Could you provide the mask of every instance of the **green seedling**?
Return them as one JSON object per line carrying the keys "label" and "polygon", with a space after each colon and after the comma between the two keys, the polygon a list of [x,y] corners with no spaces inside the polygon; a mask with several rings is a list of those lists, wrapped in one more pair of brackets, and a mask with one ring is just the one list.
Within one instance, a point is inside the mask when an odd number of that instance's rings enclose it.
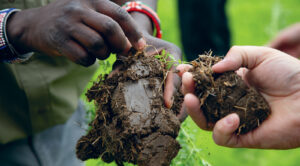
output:
{"label": "green seedling", "polygon": [[174,66],[178,66],[180,64],[185,64],[188,62],[185,62],[180,59],[176,60],[175,57],[164,49],[163,49],[160,54],[154,56],[155,58],[159,60],[165,64],[167,70],[171,69]]}
{"label": "green seedling", "polygon": [[99,60],[99,65],[100,65],[99,69],[100,67],[99,71],[100,70],[105,74],[107,74],[111,71],[112,65],[109,60]]}

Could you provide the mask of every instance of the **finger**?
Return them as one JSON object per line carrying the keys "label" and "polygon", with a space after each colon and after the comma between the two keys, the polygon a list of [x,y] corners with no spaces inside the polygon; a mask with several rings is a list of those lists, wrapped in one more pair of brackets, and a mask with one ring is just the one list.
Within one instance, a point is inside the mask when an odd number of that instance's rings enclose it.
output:
{"label": "finger", "polygon": [[117,66],[119,67],[114,68],[109,74],[107,78],[111,78],[112,77],[116,74],[120,72],[120,70],[121,66]]}
{"label": "finger", "polygon": [[177,73],[181,78],[182,76],[185,72],[188,72],[191,68],[192,70],[192,66],[188,64],[181,64],[177,66],[176,69],[176,70],[180,71]]}
{"label": "finger", "polygon": [[94,64],[94,63],[96,59],[94,56],[90,55],[86,52],[84,48],[83,48],[78,44],[74,41],[70,40],[64,44],[61,48],[62,48],[59,52],[63,55],[67,57],[69,59],[76,63],[81,65],[86,66],[86,67],[91,65]]}
{"label": "finger", "polygon": [[179,90],[181,84],[181,80],[179,76],[173,72],[174,68],[173,66],[168,73],[167,75],[164,94],[165,105],[170,109],[173,104],[174,96],[173,94],[177,91]]}
{"label": "finger", "polygon": [[292,47],[296,46],[299,42],[300,39],[298,33],[299,35],[300,29],[300,24],[298,23],[297,23],[281,31],[277,37],[270,43],[270,46],[276,49],[283,50],[286,48],[291,47]]}
{"label": "finger", "polygon": [[222,119],[217,122],[213,130],[213,138],[216,144],[223,146],[232,147],[237,145],[237,137],[236,137],[234,132],[235,132],[239,125],[239,117],[237,114],[233,113],[233,114],[228,115]]}
{"label": "finger", "polygon": [[182,90],[183,94],[192,93],[194,93],[195,85],[194,81],[193,76],[190,72],[187,72],[183,74],[182,79]]}
{"label": "finger", "polygon": [[113,53],[117,53],[126,54],[129,50],[131,48],[131,44],[128,41],[128,40],[119,24],[111,18],[105,15],[104,15],[92,10],[88,10],[84,16],[83,17],[83,22],[87,25],[101,34],[101,35],[109,46],[109,48]]}
{"label": "finger", "polygon": [[299,59],[300,57],[300,45],[298,45],[295,52],[294,52],[290,54],[297,58]]}
{"label": "finger", "polygon": [[233,46],[229,51],[224,59],[212,67],[213,71],[217,73],[222,73],[228,71],[233,71],[238,69],[241,67],[245,67],[251,70],[259,64],[266,59],[266,57],[270,56],[270,53],[278,52],[275,50],[267,47],[247,46]]}
{"label": "finger", "polygon": [[173,79],[177,79],[175,78],[176,76],[173,72],[169,72],[167,75],[165,87],[164,94],[164,99],[165,105],[167,108],[171,108],[171,107],[173,103],[173,96],[174,88]]}
{"label": "finger", "polygon": [[246,73],[248,70],[248,69],[241,67],[243,68],[239,68],[236,72],[236,74],[243,78]]}
{"label": "finger", "polygon": [[178,75],[171,71],[169,71],[167,75],[166,81],[165,83],[164,98],[165,104],[167,108],[171,108],[171,107],[173,104],[174,97],[173,96],[174,92],[175,92],[179,89],[181,84],[181,80]]}
{"label": "finger", "polygon": [[268,46],[276,49],[279,49],[285,46],[287,44],[286,40],[287,42],[287,38],[285,36],[279,35],[277,38],[270,42],[272,43],[268,44],[270,45]]}
{"label": "finger", "polygon": [[145,39],[143,39],[142,35],[143,34],[138,31],[138,27],[133,19],[126,10],[121,7],[113,2],[107,1],[107,3],[103,3],[100,1],[95,1],[95,7],[97,11],[106,15],[110,17],[118,23],[122,28],[125,34],[135,49],[139,50],[143,50],[146,45],[146,43]]}
{"label": "finger", "polygon": [[186,119],[188,115],[187,112],[187,111],[186,107],[183,103],[180,111],[178,115],[177,116],[181,124],[185,119]]}
{"label": "finger", "polygon": [[97,32],[90,28],[82,24],[79,24],[76,29],[73,32],[71,35],[76,41],[88,51],[88,53],[93,55],[97,58],[102,60],[105,59],[110,56],[110,52],[108,49],[106,44],[103,39]]}
{"label": "finger", "polygon": [[211,129],[208,125],[205,117],[201,109],[200,108],[200,104],[199,100],[195,95],[191,94],[186,94],[184,98],[184,104],[186,108],[187,112],[191,117],[196,124],[202,129],[206,130],[210,130]]}

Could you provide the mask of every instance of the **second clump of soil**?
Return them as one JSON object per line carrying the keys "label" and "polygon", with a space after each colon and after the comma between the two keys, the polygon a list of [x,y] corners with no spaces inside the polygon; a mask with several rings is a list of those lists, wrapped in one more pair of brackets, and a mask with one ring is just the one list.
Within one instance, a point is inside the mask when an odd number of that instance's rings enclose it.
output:
{"label": "second clump of soil", "polygon": [[195,93],[200,101],[201,108],[208,122],[212,123],[216,123],[217,121],[231,113],[237,113],[240,118],[240,124],[238,130],[235,132],[238,134],[244,134],[256,128],[267,118],[270,113],[270,109],[267,103],[263,97],[254,89],[248,87],[244,82],[241,77],[237,75],[234,71],[218,74],[213,72],[211,67],[218,62],[222,60],[220,57],[214,57],[207,55],[200,55],[199,58],[192,62],[191,63],[194,68],[189,71],[193,74],[195,83]]}
{"label": "second clump of soil", "polygon": [[180,127],[179,119],[175,116],[179,113],[179,106],[169,109],[164,106],[163,93],[166,74],[165,64],[153,56],[146,56],[142,53],[136,53],[132,52],[128,57],[121,60],[121,67],[118,72],[109,77],[104,77],[100,76],[99,81],[94,83],[91,89],[88,90],[87,96],[90,101],[94,101],[96,105],[96,118],[91,124],[92,129],[78,141],[76,149],[78,158],[82,160],[86,160],[92,158],[102,158],[102,160],[109,163],[114,161],[119,165],[123,165],[123,162],[127,162],[137,164],[141,166],[156,166],[169,165],[171,161],[177,154],[180,148],[179,144],[176,140]]}

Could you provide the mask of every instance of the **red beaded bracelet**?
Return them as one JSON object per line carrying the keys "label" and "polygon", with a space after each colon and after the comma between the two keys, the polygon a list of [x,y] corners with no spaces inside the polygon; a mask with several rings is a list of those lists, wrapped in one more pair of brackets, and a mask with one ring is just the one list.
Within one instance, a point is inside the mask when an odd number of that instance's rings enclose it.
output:
{"label": "red beaded bracelet", "polygon": [[126,11],[130,13],[130,12],[134,12],[134,11],[143,13],[145,14],[151,19],[155,26],[156,30],[156,37],[158,38],[162,38],[162,33],[160,25],[160,20],[158,16],[155,11],[141,2],[139,1],[131,1],[133,2],[128,2],[126,3],[122,6]]}

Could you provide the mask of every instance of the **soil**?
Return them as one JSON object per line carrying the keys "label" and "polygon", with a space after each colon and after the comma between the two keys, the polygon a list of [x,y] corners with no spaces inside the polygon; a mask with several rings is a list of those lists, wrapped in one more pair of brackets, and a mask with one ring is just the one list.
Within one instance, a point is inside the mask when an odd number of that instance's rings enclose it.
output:
{"label": "soil", "polygon": [[95,82],[86,94],[88,99],[95,102],[97,110],[95,120],[90,124],[92,128],[87,135],[82,137],[77,144],[77,157],[82,160],[86,160],[92,158],[99,158],[108,163],[114,161],[119,165],[123,165],[123,161],[144,166],[160,166],[169,165],[171,161],[177,154],[180,148],[179,144],[176,140],[180,127],[179,119],[176,116],[179,112],[182,99],[182,95],[176,91],[176,96],[174,100],[178,102],[170,109],[165,108],[163,98],[164,82],[167,72],[164,64],[153,56],[147,56],[142,53],[137,53],[132,51],[128,58],[121,59],[121,67],[118,72],[111,76],[99,76],[99,81]]}
{"label": "soil", "polygon": [[201,107],[208,122],[215,123],[220,119],[226,116],[231,113],[237,113],[240,118],[240,123],[239,127],[236,132],[238,134],[244,134],[256,128],[267,118],[270,113],[270,109],[267,103],[263,97],[254,89],[247,86],[244,82],[241,77],[237,75],[234,71],[230,72],[226,72],[221,74],[217,74],[212,71],[211,66],[215,64],[222,59],[219,57],[213,57],[209,55],[200,55],[199,58],[192,62],[191,63],[194,68],[189,71],[193,73],[195,84],[195,93],[198,97],[200,101]]}
{"label": "soil", "polygon": [[[162,166],[169,165],[180,149],[180,145],[176,140],[180,127],[180,121],[176,116],[178,115],[183,101],[183,95],[179,92],[175,92],[174,99],[174,103],[171,109],[165,108],[163,98],[164,83],[167,73],[166,64],[154,57],[132,51],[128,57],[120,60],[120,66],[119,71],[109,77],[100,75],[99,78],[88,91],[86,95],[89,100],[94,102],[96,106],[96,117],[91,123],[91,129],[86,136],[81,137],[77,144],[77,157],[82,160],[86,160],[92,158],[99,158],[108,163],[115,161],[120,166],[125,162],[136,164],[140,166]],[[234,72],[228,72],[221,74],[215,74],[210,67],[222,59],[206,55],[202,55],[192,63],[193,68],[189,71],[193,73],[195,82],[195,93],[198,97],[201,104],[201,108],[209,122],[215,123],[220,119],[233,112],[237,113],[240,118],[240,125],[236,132],[238,134],[244,134],[256,128],[267,118],[270,113],[269,107],[265,100],[255,89],[249,88],[239,76]]]}

